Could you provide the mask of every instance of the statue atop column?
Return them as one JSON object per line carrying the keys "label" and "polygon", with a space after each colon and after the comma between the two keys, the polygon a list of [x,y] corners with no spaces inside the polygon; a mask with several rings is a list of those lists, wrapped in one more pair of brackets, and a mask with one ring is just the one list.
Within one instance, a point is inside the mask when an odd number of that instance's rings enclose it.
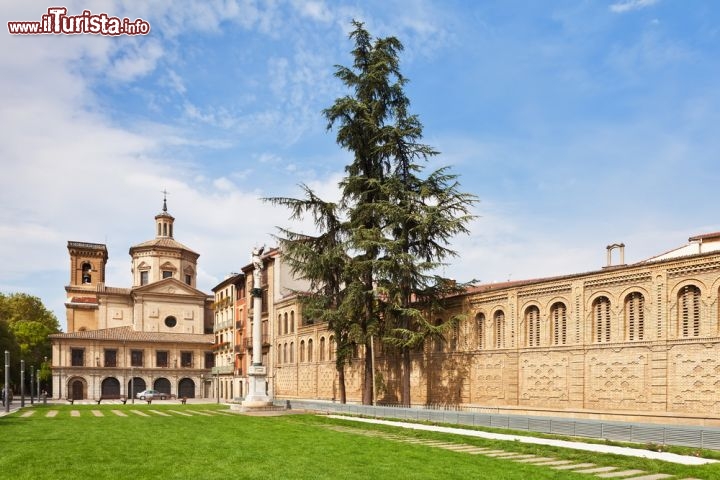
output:
{"label": "statue atop column", "polygon": [[255,282],[254,286],[258,288],[260,284],[260,280],[263,268],[263,262],[261,256],[263,252],[265,247],[263,246],[253,248],[252,253],[252,262],[254,270],[253,275]]}
{"label": "statue atop column", "polygon": [[253,248],[251,257],[253,268],[253,286],[251,290],[252,300],[252,362],[247,371],[249,377],[248,394],[242,404],[242,408],[247,409],[258,407],[264,408],[273,404],[267,393],[267,366],[263,365],[262,346],[263,346],[262,331],[263,291],[261,285],[262,280],[263,262],[261,256],[265,248],[264,246]]}

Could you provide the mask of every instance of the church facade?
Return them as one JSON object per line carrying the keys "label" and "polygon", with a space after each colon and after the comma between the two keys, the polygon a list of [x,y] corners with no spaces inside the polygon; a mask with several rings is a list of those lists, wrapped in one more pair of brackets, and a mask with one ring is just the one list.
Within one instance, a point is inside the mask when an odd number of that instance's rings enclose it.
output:
{"label": "church facade", "polygon": [[211,304],[213,299],[196,288],[196,278],[198,254],[174,239],[174,220],[164,203],[162,212],[155,217],[155,238],[130,248],[133,282],[130,288],[109,287],[105,283],[105,269],[108,258],[107,248],[104,244],[70,241],[67,246],[70,259],[70,282],[66,287],[67,333],[51,335],[52,346],[53,392],[56,397],[72,399],[131,398],[135,393],[152,388],[171,396],[191,398],[208,395],[211,369],[214,365]]}

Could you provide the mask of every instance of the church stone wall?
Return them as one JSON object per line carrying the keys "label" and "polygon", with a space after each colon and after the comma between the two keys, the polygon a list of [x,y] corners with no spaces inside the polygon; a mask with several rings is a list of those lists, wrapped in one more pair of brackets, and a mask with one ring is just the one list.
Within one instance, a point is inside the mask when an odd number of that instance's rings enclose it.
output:
{"label": "church stone wall", "polygon": [[[567,412],[626,412],[630,417],[647,413],[678,416],[697,415],[720,418],[720,310],[717,293],[720,289],[720,254],[714,253],[619,267],[554,279],[495,285],[464,295],[450,313],[464,313],[463,319],[442,345],[428,343],[424,351],[412,357],[411,394],[413,404],[440,404],[512,408],[516,410]],[[289,368],[278,375],[283,378],[278,396],[309,398],[328,398],[329,386],[338,383],[333,361],[300,362],[296,357],[297,375]],[[379,402],[398,403],[401,394],[399,359],[384,355],[379,347],[375,362]],[[362,399],[363,359],[359,358],[346,368],[347,401],[358,402]],[[528,312],[530,307],[537,309],[537,336]],[[329,334],[320,327],[312,333],[316,346],[320,336]],[[608,321],[599,319],[599,309]],[[607,308],[596,306],[609,301]]]}

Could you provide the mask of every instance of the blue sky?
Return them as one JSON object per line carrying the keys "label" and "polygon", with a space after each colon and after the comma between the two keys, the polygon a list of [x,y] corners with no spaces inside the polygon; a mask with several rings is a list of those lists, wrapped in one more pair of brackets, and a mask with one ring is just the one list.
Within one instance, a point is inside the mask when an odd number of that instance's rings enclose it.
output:
{"label": "blue sky", "polygon": [[[427,168],[450,165],[466,190],[480,197],[470,234],[452,242],[461,256],[446,267],[445,274],[463,280],[474,278],[487,282],[565,274],[598,269],[604,265],[606,244],[625,242],[627,262],[638,261],[683,243],[692,235],[720,230],[713,196],[720,182],[718,121],[720,112],[720,2],[704,1],[640,0],[474,1],[248,1],[85,1],[64,2],[71,15],[83,10],[150,22],[149,36],[120,37],[0,34],[0,292],[24,291],[39,296],[64,325],[64,287],[69,280],[67,240],[107,243],[109,251],[108,285],[124,287],[131,285],[129,247],[154,237],[154,216],[161,209],[163,188],[169,190],[168,209],[176,218],[175,238],[200,253],[198,284],[205,291],[248,262],[253,245],[272,244],[276,225],[288,226],[287,211],[259,202],[259,197],[299,195],[298,183],[305,182],[327,198],[334,198],[349,155],[338,147],[320,112],[346,91],[333,76],[335,64],[351,64],[350,20],[360,19],[374,36],[396,35],[405,45],[400,68],[410,81],[406,91],[425,128],[425,142],[443,152]],[[2,21],[38,21],[51,5],[33,0],[0,5]]]}

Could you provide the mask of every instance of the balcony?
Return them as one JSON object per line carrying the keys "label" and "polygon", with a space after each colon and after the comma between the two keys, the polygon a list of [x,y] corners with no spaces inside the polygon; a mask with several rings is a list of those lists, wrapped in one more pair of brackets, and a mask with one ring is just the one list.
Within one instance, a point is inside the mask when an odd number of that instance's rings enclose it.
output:
{"label": "balcony", "polygon": [[231,320],[228,320],[220,322],[216,322],[214,326],[214,332],[217,332],[223,330],[228,329],[233,327],[233,321]]}
{"label": "balcony", "polygon": [[211,372],[213,375],[218,374],[232,374],[234,371],[234,366],[232,365],[228,365],[224,366],[220,366],[212,367]]}
{"label": "balcony", "polygon": [[223,342],[221,343],[214,344],[211,346],[211,350],[216,351],[224,350],[225,349],[230,348],[230,342]]}
{"label": "balcony", "polygon": [[236,344],[234,347],[234,352],[242,354],[243,352],[244,354],[244,349],[242,345]]}
{"label": "balcony", "polygon": [[217,310],[222,309],[228,307],[232,307],[233,303],[231,298],[229,297],[225,297],[221,299],[219,299],[212,304],[212,308],[213,310]]}

